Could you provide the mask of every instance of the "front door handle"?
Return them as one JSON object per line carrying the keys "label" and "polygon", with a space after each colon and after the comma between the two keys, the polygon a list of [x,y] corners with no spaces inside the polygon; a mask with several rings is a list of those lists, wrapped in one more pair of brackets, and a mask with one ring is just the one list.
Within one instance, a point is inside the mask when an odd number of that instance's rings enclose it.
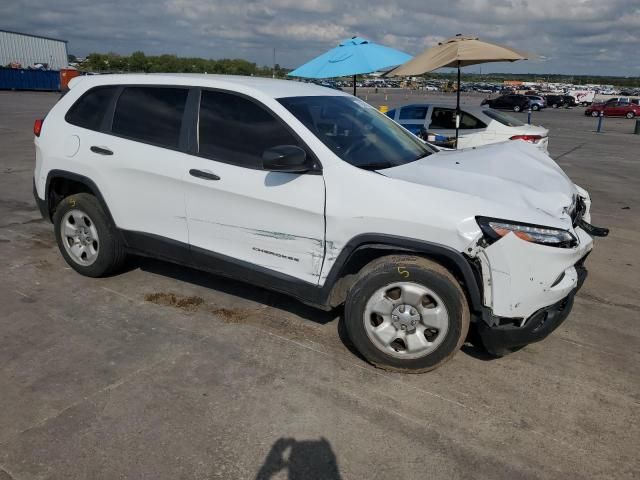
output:
{"label": "front door handle", "polygon": [[189,171],[190,175],[191,175],[195,177],[207,180],[220,180],[220,177],[216,175],[211,172],[195,169],[190,169]]}
{"label": "front door handle", "polygon": [[113,155],[113,151],[112,151],[107,148],[96,146],[91,146],[90,149],[92,152],[103,155]]}

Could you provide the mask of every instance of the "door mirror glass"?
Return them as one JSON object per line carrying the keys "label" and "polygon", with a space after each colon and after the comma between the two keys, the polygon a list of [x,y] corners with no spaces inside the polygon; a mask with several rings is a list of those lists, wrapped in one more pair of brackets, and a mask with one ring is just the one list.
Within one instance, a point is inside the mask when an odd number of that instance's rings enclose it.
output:
{"label": "door mirror glass", "polygon": [[302,173],[310,170],[310,166],[307,160],[305,150],[295,145],[281,145],[269,148],[262,153],[262,166],[264,170],[279,172]]}

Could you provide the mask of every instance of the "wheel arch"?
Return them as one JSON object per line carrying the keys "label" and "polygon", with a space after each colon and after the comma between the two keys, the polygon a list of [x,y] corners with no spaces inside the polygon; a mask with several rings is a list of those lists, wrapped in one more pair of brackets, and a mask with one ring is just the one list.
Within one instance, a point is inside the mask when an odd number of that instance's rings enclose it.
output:
{"label": "wheel arch", "polygon": [[48,220],[52,221],[55,210],[57,206],[65,197],[78,193],[90,193],[99,201],[107,216],[112,225],[116,225],[105,200],[100,190],[94,181],[87,177],[79,174],[63,170],[54,169],[50,171],[47,176],[45,190],[45,198],[48,216]]}
{"label": "wheel arch", "polygon": [[448,269],[460,283],[466,294],[471,312],[480,314],[482,310],[482,304],[481,283],[479,275],[470,260],[461,253],[447,246],[430,242],[382,234],[364,234],[356,237],[347,243],[329,272],[324,287],[327,292],[327,303],[331,306],[337,306],[344,302],[349,288],[354,282],[359,271],[370,262],[380,257],[395,254],[415,255],[430,259]]}

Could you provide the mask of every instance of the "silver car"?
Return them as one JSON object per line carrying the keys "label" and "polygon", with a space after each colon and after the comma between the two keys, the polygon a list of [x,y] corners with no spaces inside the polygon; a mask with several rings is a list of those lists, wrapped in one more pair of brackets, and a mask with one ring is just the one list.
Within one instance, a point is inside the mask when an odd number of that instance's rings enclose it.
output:
{"label": "silver car", "polygon": [[529,98],[532,110],[537,111],[539,110],[547,107],[546,100],[544,97],[535,95],[526,95],[527,98]]}

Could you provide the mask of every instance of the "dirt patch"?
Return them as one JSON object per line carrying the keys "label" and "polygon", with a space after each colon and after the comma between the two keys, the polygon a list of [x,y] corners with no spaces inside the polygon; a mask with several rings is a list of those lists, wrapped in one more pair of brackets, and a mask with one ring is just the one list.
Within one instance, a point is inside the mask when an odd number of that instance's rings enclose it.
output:
{"label": "dirt patch", "polygon": [[37,269],[44,270],[51,270],[55,267],[52,263],[45,259],[34,262],[33,264]]}
{"label": "dirt patch", "polygon": [[196,311],[200,305],[204,304],[204,300],[200,297],[194,296],[180,296],[173,293],[165,293],[162,292],[158,293],[146,294],[144,298],[146,301],[165,306],[172,306],[187,311]]}
{"label": "dirt patch", "polygon": [[251,316],[253,312],[249,310],[241,309],[216,308],[212,308],[208,312],[220,318],[227,323],[239,323],[247,319]]}
{"label": "dirt patch", "polygon": [[305,324],[304,320],[293,318],[285,313],[270,311],[266,307],[248,308],[230,308],[207,304],[201,297],[193,296],[183,296],[168,292],[147,293],[143,298],[149,302],[159,305],[177,308],[187,312],[202,311],[214,316],[227,324],[236,324],[252,325],[264,330],[296,340],[310,340],[317,343],[327,344],[327,335],[316,326]]}

